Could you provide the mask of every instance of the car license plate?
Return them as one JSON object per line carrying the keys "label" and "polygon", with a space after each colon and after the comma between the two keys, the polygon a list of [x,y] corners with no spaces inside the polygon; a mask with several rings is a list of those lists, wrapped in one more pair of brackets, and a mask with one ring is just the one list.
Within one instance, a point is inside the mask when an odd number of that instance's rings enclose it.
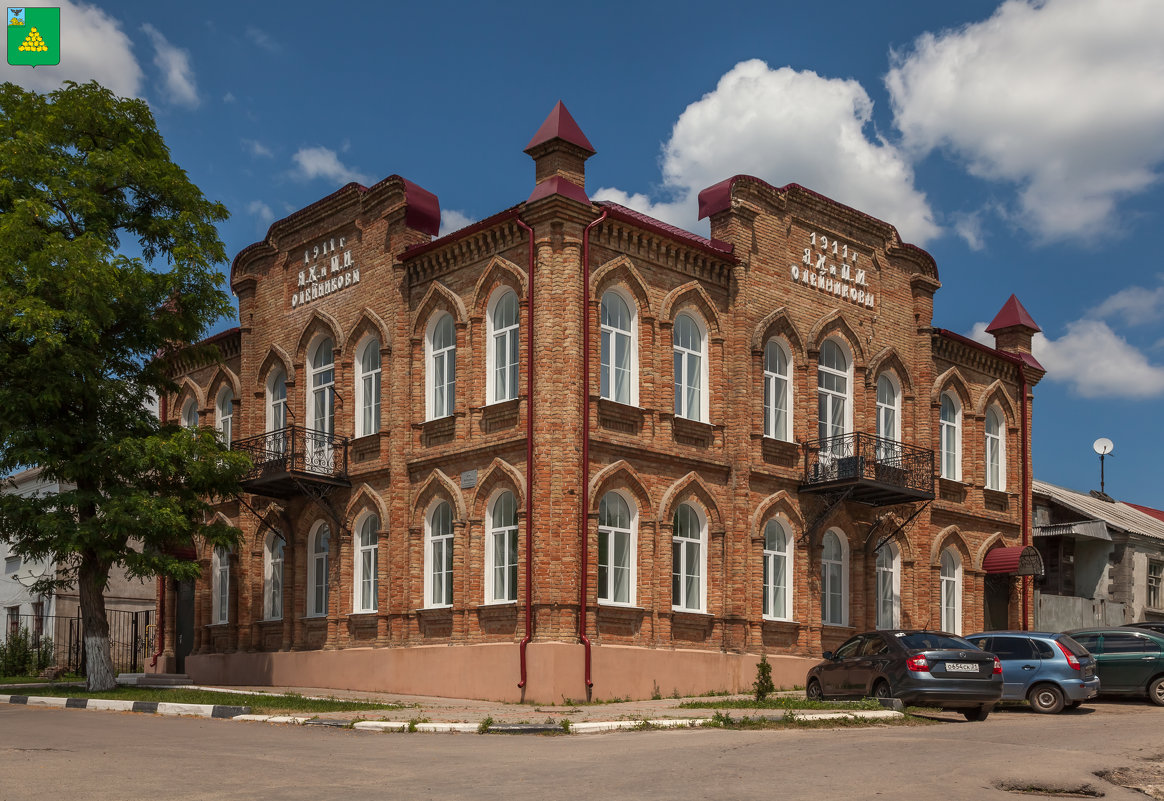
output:
{"label": "car license plate", "polygon": [[974,663],[948,662],[945,664],[946,672],[978,672],[978,665]]}

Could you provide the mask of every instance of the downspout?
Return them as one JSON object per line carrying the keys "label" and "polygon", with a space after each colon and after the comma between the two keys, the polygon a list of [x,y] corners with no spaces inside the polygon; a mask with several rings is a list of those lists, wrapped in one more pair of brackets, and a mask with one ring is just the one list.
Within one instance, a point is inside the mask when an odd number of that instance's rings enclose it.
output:
{"label": "downspout", "polygon": [[588,587],[588,545],[589,529],[588,520],[589,498],[588,484],[589,480],[589,435],[590,423],[589,412],[590,346],[589,285],[590,281],[589,236],[592,229],[606,219],[608,211],[604,210],[599,217],[586,226],[583,236],[582,258],[583,268],[582,308],[583,312],[583,379],[581,383],[582,395],[582,462],[580,519],[581,539],[580,593],[579,608],[579,637],[584,647],[584,673],[588,696],[593,686],[591,642],[586,634],[586,622]]}
{"label": "downspout", "polygon": [[[1020,442],[1022,465],[1022,545],[1026,547],[1031,545],[1031,516],[1029,506],[1031,491],[1029,471],[1030,449],[1028,434],[1028,409],[1027,396],[1028,388],[1024,370],[1021,364],[1017,364],[1020,382],[1020,410],[1021,421]],[[1029,576],[1022,576],[1022,631],[1029,631]]]}
{"label": "downspout", "polygon": [[[156,628],[157,632],[157,651],[153,654],[149,667],[156,667],[158,658],[164,652],[165,608],[165,576],[159,576],[157,580],[158,594],[158,620]],[[159,421],[164,425],[168,415],[168,397],[163,393],[159,399]]]}
{"label": "downspout", "polygon": [[527,647],[532,638],[532,581],[533,563],[532,559],[533,545],[533,484],[534,450],[533,446],[534,428],[534,367],[535,363],[533,343],[534,337],[534,277],[535,261],[533,229],[519,218],[515,218],[516,224],[526,231],[529,239],[527,281],[527,360],[526,499],[525,606],[525,634],[520,644],[520,680],[517,688],[525,688],[527,680]]}

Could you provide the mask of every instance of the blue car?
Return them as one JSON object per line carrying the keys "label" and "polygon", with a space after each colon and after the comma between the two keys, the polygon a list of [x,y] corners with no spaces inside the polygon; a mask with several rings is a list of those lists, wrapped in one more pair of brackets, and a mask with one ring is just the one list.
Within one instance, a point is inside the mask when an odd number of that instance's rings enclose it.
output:
{"label": "blue car", "polygon": [[1100,688],[1095,659],[1088,650],[1066,634],[1023,631],[994,631],[970,635],[967,639],[974,645],[997,656],[1002,666],[1003,676],[1003,700],[1027,700],[1036,712],[1054,714],[1066,708],[1074,708],[1098,695]]}

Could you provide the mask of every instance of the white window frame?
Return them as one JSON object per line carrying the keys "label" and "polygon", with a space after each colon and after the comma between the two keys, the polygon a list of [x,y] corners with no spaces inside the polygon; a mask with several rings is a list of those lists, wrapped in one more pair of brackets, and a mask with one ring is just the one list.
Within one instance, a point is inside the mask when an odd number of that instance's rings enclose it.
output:
{"label": "white window frame", "polygon": [[[823,440],[850,434],[853,430],[853,384],[854,362],[851,351],[843,341],[829,337],[822,343],[818,356],[818,439]],[[834,365],[825,363],[824,356],[832,347],[836,348],[845,365],[843,371]],[[825,376],[842,379],[844,383],[844,391],[840,392],[822,385]],[[839,420],[835,419],[833,398],[843,401]],[[821,415],[822,403],[827,412]],[[835,444],[834,451],[840,444]]]}
{"label": "white window frame", "polygon": [[223,444],[230,450],[233,432],[233,408],[234,396],[233,389],[228,385],[224,385],[220,389],[216,399],[216,418],[215,427]]}
{"label": "white window frame", "polygon": [[[821,552],[821,620],[824,625],[849,626],[849,550],[847,538],[841,530],[834,528],[827,531],[822,539]],[[831,536],[836,539],[840,552],[840,559],[829,559],[825,556],[827,544]],[[839,595],[840,614],[836,617],[830,617],[828,598],[833,595]],[[835,572],[829,569],[834,566],[838,568]]]}
{"label": "white window frame", "polygon": [[962,632],[962,587],[963,569],[961,556],[955,548],[948,547],[942,550],[939,562],[940,570],[939,574],[940,586],[940,613],[942,630],[959,636]]}
{"label": "white window frame", "polygon": [[[453,525],[452,504],[444,500],[437,500],[432,503],[425,516],[424,596],[426,608],[446,608],[452,606],[453,570],[452,566],[455,530]],[[437,534],[434,530],[434,517],[443,505],[448,508],[449,526],[448,532]],[[440,572],[444,591],[440,600],[434,597],[435,584],[434,577],[437,571],[435,555],[439,547],[442,559]]]}
{"label": "white window frame", "polygon": [[[504,604],[516,602],[517,598],[519,531],[517,496],[510,489],[497,492],[490,500],[487,507],[485,549],[485,570],[484,583],[486,604]],[[497,518],[501,512],[500,504],[507,497],[512,504],[513,516],[511,525],[505,525]],[[507,547],[499,552],[497,538],[504,538]],[[500,583],[497,574],[498,570],[503,571]]]}
{"label": "white window frame", "polygon": [[1150,559],[1147,566],[1146,593],[1146,607],[1154,609],[1164,609],[1164,561]]}
{"label": "white window frame", "polygon": [[877,552],[875,563],[875,629],[894,629],[900,627],[901,613],[901,561],[900,550],[895,543],[890,542],[883,545]]}
{"label": "white window frame", "polygon": [[188,428],[195,429],[199,426],[198,408],[196,399],[191,397],[183,404],[180,419],[181,426]]}
{"label": "white window frame", "polygon": [[[434,420],[453,415],[456,399],[456,366],[457,334],[455,321],[451,315],[443,311],[435,314],[428,324],[425,338],[426,360],[426,420]],[[452,331],[452,343],[436,351],[434,344],[437,330],[446,320]],[[436,369],[438,362],[443,366],[446,379],[443,387],[444,393],[443,404],[439,403],[437,396]]]}
{"label": "white window frame", "polygon": [[[763,586],[762,615],[765,620],[793,621],[793,554],[791,526],[781,515],[766,521],[763,534]],[[771,547],[770,535],[782,534],[784,542],[783,549]],[[775,580],[781,561],[783,565],[783,587],[779,586]],[[777,600],[783,600],[784,614],[780,615],[776,613]]]}
{"label": "white window frame", "polygon": [[[353,597],[352,608],[354,614],[378,612],[378,592],[379,532],[382,522],[376,513],[365,512],[357,520],[353,530]],[[369,589],[368,598],[369,602],[365,602],[364,593],[365,588]],[[365,556],[371,563],[365,568]]]}
{"label": "white window frame", "polygon": [[[672,610],[682,612],[704,612],[706,608],[707,586],[707,518],[705,513],[697,504],[686,502],[676,507],[672,528]],[[698,528],[697,537],[691,537],[680,534],[680,512],[685,507],[692,511]],[[689,595],[686,578],[692,575],[698,580],[698,599],[692,599]],[[697,573],[691,574],[691,551],[690,544],[697,547],[695,558]],[[679,573],[675,572],[676,555],[678,555]]]}
{"label": "white window frame", "polygon": [[985,440],[984,457],[985,477],[984,484],[987,489],[1003,492],[1007,488],[1006,473],[1006,421],[1001,409],[996,405],[991,405],[987,410],[984,422],[984,436]]}
{"label": "white window frame", "polygon": [[[940,474],[942,478],[955,481],[962,481],[962,404],[956,393],[952,391],[942,392],[940,401],[939,416],[940,450]],[[947,416],[947,402],[952,414]]]}
{"label": "white window frame", "polygon": [[285,453],[287,448],[287,437],[285,433],[278,433],[287,427],[287,397],[286,374],[282,368],[275,368],[269,375],[266,384],[266,424],[265,431],[273,436],[267,438],[266,447],[280,454]]}
{"label": "white window frame", "polygon": [[225,624],[229,622],[229,590],[230,568],[230,553],[224,546],[217,546],[213,549],[211,570],[212,578],[212,618],[213,624]]}
{"label": "white window frame", "polygon": [[[355,368],[355,437],[362,437],[378,433],[381,429],[381,388],[382,366],[381,348],[379,338],[371,337],[364,342],[356,349]],[[374,366],[369,365],[368,361],[374,355]]]}
{"label": "white window frame", "polygon": [[[598,603],[604,605],[633,607],[637,602],[637,551],[638,507],[634,499],[625,492],[613,490],[606,493],[600,501],[598,524],[598,584],[596,592]],[[610,507],[610,498],[616,498],[627,506],[628,519],[625,527],[617,524],[604,514]],[[615,540],[621,536],[627,539],[627,565],[613,564]],[[627,594],[624,600],[615,599],[615,571],[625,571],[627,578]],[[606,557],[604,564],[602,556],[605,551]]]}
{"label": "white window frame", "polygon": [[[902,450],[900,446],[902,439],[901,416],[901,388],[897,379],[892,373],[884,372],[878,378],[876,388],[876,434],[878,438],[877,456],[878,460],[894,460],[900,458]],[[885,394],[890,395],[887,401]]]}
{"label": "white window frame", "polygon": [[[600,396],[615,402],[633,406],[639,406],[639,385],[638,326],[637,304],[633,298],[619,288],[610,288],[603,293],[600,303]],[[625,397],[620,398],[615,390],[618,366],[613,362],[617,347],[611,347],[620,341],[625,341],[628,355]],[[615,298],[625,306],[628,314],[628,329],[619,328],[607,320],[607,298]]]}
{"label": "white window frame", "polygon": [[[487,392],[487,404],[500,403],[518,398],[520,386],[520,333],[521,315],[520,300],[516,292],[507,285],[495,290],[489,302],[487,315],[486,358],[487,376],[486,380]],[[497,306],[512,294],[514,309],[514,323],[499,329],[496,324]],[[504,351],[507,355],[504,363],[498,364],[496,351],[498,341],[504,342]],[[499,371],[504,371],[504,379],[499,379]]]}
{"label": "white window frame", "polygon": [[[308,428],[330,434],[335,432],[335,371],[336,365],[334,340],[329,336],[323,336],[316,340],[308,352],[307,366],[306,407]],[[331,362],[316,366],[315,362],[325,343],[331,343]],[[326,408],[322,429],[317,419],[318,391],[323,391]],[[331,380],[319,379],[321,383],[316,387],[317,376],[330,370]]]}
{"label": "white window frame", "polygon": [[[327,616],[329,609],[330,579],[330,551],[331,541],[330,528],[326,521],[316,521],[311,531],[307,543],[307,572],[306,617],[322,617]],[[326,535],[328,539],[327,549],[317,552],[320,537]],[[322,605],[318,600],[322,589]]]}
{"label": "white window frame", "polygon": [[[793,398],[792,361],[789,348],[782,339],[773,338],[766,341],[764,354],[764,436],[778,440],[789,442],[793,441]],[[782,394],[784,431],[778,430],[776,413],[778,405],[775,401]],[[778,361],[782,356],[786,370],[780,374]]]}
{"label": "white window frame", "polygon": [[[708,340],[707,325],[699,315],[689,311],[684,311],[675,316],[672,329],[674,415],[678,417],[705,423],[709,421]],[[694,349],[678,344],[677,340],[682,320],[690,321],[699,337],[698,348]],[[690,362],[693,358],[698,360],[698,374],[699,385],[693,389],[700,408],[692,412],[690,398],[692,388],[686,382],[684,378],[690,374]],[[681,366],[676,369],[676,362]]]}
{"label": "white window frame", "polygon": [[283,616],[284,586],[283,582],[285,554],[285,545],[281,537],[274,532],[269,532],[264,545],[263,620],[280,620]]}

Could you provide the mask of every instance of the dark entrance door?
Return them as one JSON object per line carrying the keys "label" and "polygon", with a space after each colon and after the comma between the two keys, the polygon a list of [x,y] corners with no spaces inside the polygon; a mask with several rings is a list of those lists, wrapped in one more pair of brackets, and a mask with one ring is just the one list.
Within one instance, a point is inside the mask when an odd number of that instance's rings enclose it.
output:
{"label": "dark entrance door", "polygon": [[176,627],[175,668],[178,673],[185,673],[184,661],[186,656],[191,652],[193,644],[194,622],[194,584],[192,580],[178,582],[176,593]]}
{"label": "dark entrance door", "polygon": [[1009,621],[1010,590],[1013,577],[1008,574],[987,574],[985,578],[985,630],[1005,630],[1010,628]]}

